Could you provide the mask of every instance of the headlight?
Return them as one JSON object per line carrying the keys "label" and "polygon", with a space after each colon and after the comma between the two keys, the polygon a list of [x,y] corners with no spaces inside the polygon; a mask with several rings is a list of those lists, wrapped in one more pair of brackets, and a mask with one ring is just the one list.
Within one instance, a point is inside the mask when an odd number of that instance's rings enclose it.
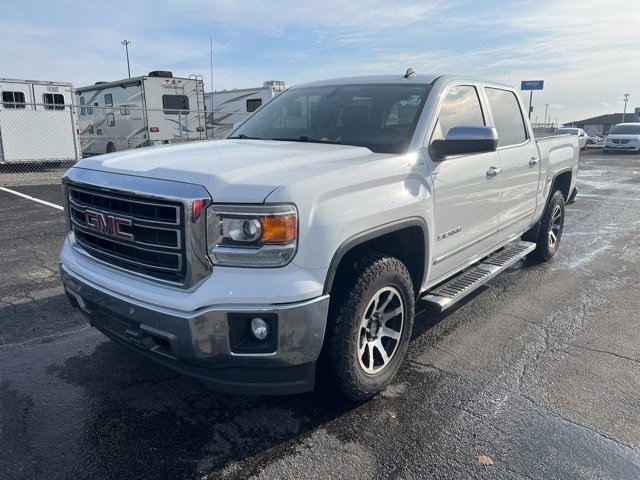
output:
{"label": "headlight", "polygon": [[255,206],[233,205],[211,205],[207,211],[207,231],[208,253],[213,265],[244,267],[279,267],[288,264],[294,256],[297,244],[298,228],[297,209],[292,205],[263,205]]}

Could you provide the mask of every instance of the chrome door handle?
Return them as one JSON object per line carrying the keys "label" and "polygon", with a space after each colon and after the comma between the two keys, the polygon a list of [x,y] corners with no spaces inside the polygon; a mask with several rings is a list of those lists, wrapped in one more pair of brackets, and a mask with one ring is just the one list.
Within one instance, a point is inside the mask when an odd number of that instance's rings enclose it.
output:
{"label": "chrome door handle", "polygon": [[502,173],[502,169],[503,168],[491,166],[486,173],[486,175],[492,177]]}
{"label": "chrome door handle", "polygon": [[538,158],[534,157],[532,157],[529,161],[529,166],[533,167],[534,166],[538,164],[539,160]]}

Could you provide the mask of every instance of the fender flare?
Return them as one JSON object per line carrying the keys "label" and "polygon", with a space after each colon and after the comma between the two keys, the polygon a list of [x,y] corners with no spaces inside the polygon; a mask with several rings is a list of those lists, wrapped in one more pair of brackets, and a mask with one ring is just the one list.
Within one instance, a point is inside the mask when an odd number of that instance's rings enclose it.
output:
{"label": "fender flare", "polygon": [[[542,214],[541,218],[526,232],[522,235],[522,239],[526,241],[535,241],[538,237],[542,219]],[[557,177],[562,174],[567,172],[571,172],[573,176],[573,168],[569,166],[562,169],[556,172],[551,180],[551,186],[549,190],[549,194],[545,200],[545,206],[542,210],[543,214],[546,208],[549,201],[553,193],[553,187],[555,184]],[[574,192],[569,191],[569,198],[570,202],[567,202],[567,204],[573,203],[575,196],[577,193],[577,188],[574,187]]]}
{"label": "fender flare", "polygon": [[426,273],[427,247],[429,239],[427,223],[419,217],[410,217],[371,228],[360,233],[354,235],[343,242],[338,248],[333,256],[328,269],[323,289],[323,293],[328,295],[334,282],[338,267],[346,255],[352,250],[360,245],[379,237],[410,227],[419,227],[422,231],[425,242],[425,267],[423,265],[422,280],[424,280]]}

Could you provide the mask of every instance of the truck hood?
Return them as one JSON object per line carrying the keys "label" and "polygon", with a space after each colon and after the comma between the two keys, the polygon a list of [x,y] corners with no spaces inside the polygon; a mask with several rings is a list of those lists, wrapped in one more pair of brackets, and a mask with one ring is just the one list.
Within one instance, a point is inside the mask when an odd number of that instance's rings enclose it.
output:
{"label": "truck hood", "polygon": [[311,143],[253,140],[219,140],[147,148],[97,156],[83,160],[76,165],[81,168],[129,175],[191,183],[205,186],[215,202],[237,202],[262,203],[269,194],[279,186],[331,171],[335,172],[359,164],[377,160],[393,155],[374,153],[363,147]]}

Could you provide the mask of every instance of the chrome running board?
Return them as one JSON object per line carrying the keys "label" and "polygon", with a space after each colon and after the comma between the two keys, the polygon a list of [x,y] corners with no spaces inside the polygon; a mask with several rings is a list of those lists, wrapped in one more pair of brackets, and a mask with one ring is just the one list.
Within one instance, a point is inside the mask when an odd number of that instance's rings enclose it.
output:
{"label": "chrome running board", "polygon": [[531,242],[519,241],[510,244],[492,254],[474,266],[462,272],[443,284],[425,294],[421,299],[441,312],[447,309],[466,296],[535,249],[536,244]]}

